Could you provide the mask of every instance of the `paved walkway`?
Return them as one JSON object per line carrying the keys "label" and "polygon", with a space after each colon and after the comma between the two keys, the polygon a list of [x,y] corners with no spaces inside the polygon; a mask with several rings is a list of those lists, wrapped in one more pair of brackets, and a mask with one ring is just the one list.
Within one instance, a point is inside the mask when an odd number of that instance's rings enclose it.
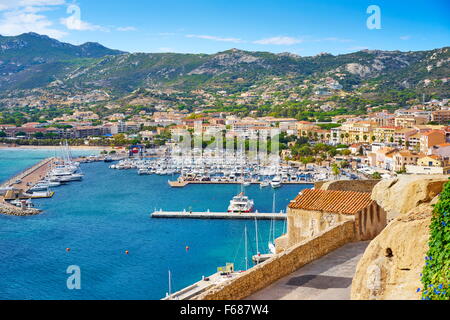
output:
{"label": "paved walkway", "polygon": [[369,243],[365,242],[350,243],[307,265],[247,298],[246,300],[350,300],[351,283],[356,269],[357,264]]}

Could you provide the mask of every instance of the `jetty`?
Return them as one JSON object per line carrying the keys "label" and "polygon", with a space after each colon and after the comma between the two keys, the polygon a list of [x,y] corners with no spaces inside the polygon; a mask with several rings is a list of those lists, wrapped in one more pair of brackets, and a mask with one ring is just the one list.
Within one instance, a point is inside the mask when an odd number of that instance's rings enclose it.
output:
{"label": "jetty", "polygon": [[0,185],[0,189],[5,189],[12,188],[25,191],[26,193],[30,189],[32,185],[34,185],[44,177],[45,177],[51,168],[51,165],[56,158],[48,158],[41,161],[35,165],[23,171],[7,181]]}
{"label": "jetty", "polygon": [[261,213],[257,212],[249,213],[239,213],[217,212],[208,212],[210,211],[202,212],[180,211],[156,211],[151,214],[151,218],[178,219],[225,219],[248,220],[286,220],[287,215],[283,213]]}
{"label": "jetty", "polygon": [[204,277],[199,281],[179,291],[172,294],[167,294],[167,296],[160,300],[190,300],[194,298],[212,287],[217,284],[231,279],[240,273],[234,272],[229,274],[225,274],[218,272],[208,277]]}
{"label": "jetty", "polygon": [[[188,181],[184,180],[180,181],[170,181],[169,179],[168,183],[170,187],[175,188],[181,188],[186,186],[190,184],[198,184],[203,185],[214,184],[218,185],[227,184],[242,184],[242,182],[238,181]],[[286,181],[288,182],[283,182],[280,184],[285,184],[304,185],[310,185],[314,183],[315,182],[307,181]],[[249,182],[250,184],[254,185],[258,185],[261,183],[259,182]]]}

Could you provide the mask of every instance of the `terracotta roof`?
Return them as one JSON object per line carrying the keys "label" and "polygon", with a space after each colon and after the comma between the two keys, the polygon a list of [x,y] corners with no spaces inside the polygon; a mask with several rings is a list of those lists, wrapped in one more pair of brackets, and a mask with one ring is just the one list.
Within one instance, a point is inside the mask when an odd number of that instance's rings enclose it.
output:
{"label": "terracotta roof", "polygon": [[292,209],[299,209],[337,213],[347,214],[352,215],[372,204],[371,193],[361,192],[345,191],[319,190],[307,189],[301,193],[287,206]]}

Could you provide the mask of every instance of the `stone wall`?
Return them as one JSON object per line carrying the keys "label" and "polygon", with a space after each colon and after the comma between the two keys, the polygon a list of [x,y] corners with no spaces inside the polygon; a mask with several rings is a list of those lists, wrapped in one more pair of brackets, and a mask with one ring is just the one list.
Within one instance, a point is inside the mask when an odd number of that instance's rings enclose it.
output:
{"label": "stone wall", "polygon": [[354,223],[350,221],[339,223],[334,228],[317,235],[313,238],[298,244],[281,253],[277,254],[272,258],[239,275],[235,278],[213,287],[196,298],[196,300],[238,300],[243,299],[264,288],[283,277],[293,272],[303,266],[354,240],[355,236],[354,231]]}
{"label": "stone wall", "polygon": [[41,211],[37,209],[31,209],[23,210],[20,208],[9,204],[4,202],[0,202],[0,214],[10,215],[15,216],[27,216],[36,215],[40,213],[41,213]]}
{"label": "stone wall", "polygon": [[338,180],[334,181],[316,182],[315,185],[315,189],[330,190],[350,191],[361,192],[372,192],[373,188],[381,181],[379,180]]}

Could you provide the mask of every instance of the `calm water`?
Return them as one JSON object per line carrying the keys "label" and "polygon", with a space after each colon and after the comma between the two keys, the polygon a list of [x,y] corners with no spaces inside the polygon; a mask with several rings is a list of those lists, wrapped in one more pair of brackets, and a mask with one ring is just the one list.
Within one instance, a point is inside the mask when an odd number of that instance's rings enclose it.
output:
{"label": "calm water", "polygon": [[[244,235],[244,225],[248,227],[249,257],[256,252],[255,221],[195,220],[176,220],[152,219],[148,216],[155,208],[167,210],[225,211],[230,199],[239,191],[236,185],[193,185],[179,189],[171,189],[167,184],[168,176],[140,176],[134,171],[111,170],[106,163],[92,163],[82,165],[85,180],[57,188],[54,198],[34,202],[45,213],[34,217],[18,217],[0,216],[0,299],[161,299],[168,290],[168,270],[172,271],[172,285],[174,290],[180,289],[216,271],[217,267],[233,261],[237,269],[245,268]],[[246,193],[255,201],[256,209],[262,212],[271,212],[273,193],[276,192],[276,207],[279,212],[296,196],[303,186],[285,186],[275,191],[270,188],[260,190],[258,186],[246,187]],[[54,153],[22,151],[11,156],[11,151],[0,151],[0,180],[8,178],[12,174]],[[82,290],[67,290],[66,283],[67,277],[66,270],[69,265],[80,265]],[[270,221],[258,221],[260,252],[266,252],[269,238]],[[284,222],[277,222],[276,236],[282,234],[285,226]],[[72,250],[66,253],[68,246]]]}

